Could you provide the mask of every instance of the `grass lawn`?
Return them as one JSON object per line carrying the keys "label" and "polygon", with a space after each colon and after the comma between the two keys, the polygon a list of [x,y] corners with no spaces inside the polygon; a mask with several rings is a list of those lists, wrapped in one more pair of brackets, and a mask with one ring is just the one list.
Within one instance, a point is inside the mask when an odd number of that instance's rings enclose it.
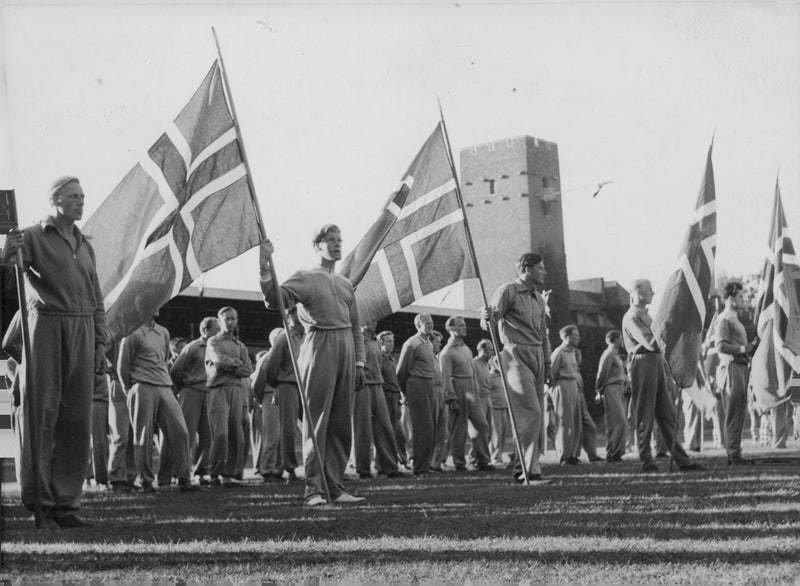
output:
{"label": "grass lawn", "polygon": [[549,451],[543,471],[553,484],[526,487],[514,484],[508,471],[431,474],[423,478],[350,480],[346,490],[368,498],[363,504],[309,508],[302,505],[302,484],[282,485],[264,484],[252,477],[245,487],[185,495],[170,487],[155,494],[121,494],[88,489],[84,495],[82,515],[93,524],[88,528],[58,531],[36,530],[30,515],[21,507],[17,485],[3,484],[1,579],[15,581],[286,581],[439,582],[443,581],[583,583],[800,584],[800,452],[772,451],[746,444],[745,456],[794,456],[794,464],[764,462],[748,467],[729,468],[721,450],[708,450],[696,460],[708,468],[706,472],[667,472],[668,462],[661,460],[662,473],[644,475],[630,453],[622,464],[595,463],[566,468],[556,466]]}

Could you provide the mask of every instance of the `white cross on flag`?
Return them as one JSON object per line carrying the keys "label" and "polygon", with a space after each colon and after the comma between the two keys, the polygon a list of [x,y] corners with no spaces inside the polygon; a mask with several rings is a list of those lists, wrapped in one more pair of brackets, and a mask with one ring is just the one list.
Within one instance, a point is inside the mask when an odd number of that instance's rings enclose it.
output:
{"label": "white cross on flag", "polygon": [[653,324],[654,330],[676,382],[682,388],[691,387],[695,382],[698,361],[700,357],[707,303],[714,288],[714,262],[716,247],[716,229],[717,225],[714,176],[712,162],[712,144],[709,148],[704,176],[697,201],[682,249],[677,260],[677,267],[669,278]]}
{"label": "white cross on flag", "polygon": [[476,273],[469,254],[463,213],[456,190],[456,180],[450,164],[441,122],[429,137],[404,176],[398,189],[392,193],[379,218],[342,265],[341,274],[349,278],[355,287],[361,323],[372,323],[394,313],[426,295],[464,279],[476,277]]}
{"label": "white cross on flag", "polygon": [[97,270],[104,299],[109,340],[116,340],[129,334],[150,317],[166,302],[188,286],[203,273],[257,246],[260,240],[257,215],[239,146],[239,141],[223,88],[219,63],[215,62],[199,88],[171,125],[116,187],[86,224],[83,231],[90,238],[97,255]]}
{"label": "white cross on flag", "polygon": [[760,280],[756,306],[756,320],[759,343],[751,362],[751,380],[755,396],[760,407],[766,410],[790,396],[794,402],[800,402],[800,262],[792,244],[781,200],[779,186],[776,184],[769,239],[769,248]]}

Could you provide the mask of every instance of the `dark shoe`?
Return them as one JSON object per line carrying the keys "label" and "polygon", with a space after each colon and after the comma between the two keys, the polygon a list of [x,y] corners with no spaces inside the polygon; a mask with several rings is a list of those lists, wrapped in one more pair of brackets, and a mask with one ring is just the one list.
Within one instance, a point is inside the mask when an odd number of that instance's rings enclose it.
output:
{"label": "dark shoe", "polygon": [[486,463],[481,463],[476,465],[476,468],[480,471],[491,471],[495,470],[495,468],[492,464]]}
{"label": "dark shoe", "polygon": [[[544,479],[540,473],[533,474],[528,474],[528,482],[535,482],[541,484],[551,484],[552,481]],[[515,480],[519,483],[524,483],[524,478],[522,474],[515,475]]]}
{"label": "dark shoe", "polygon": [[222,483],[223,487],[228,488],[238,488],[242,486],[242,482],[241,482],[236,479],[232,477],[224,477]]}
{"label": "dark shoe", "polygon": [[668,454],[664,452],[659,452],[656,454],[656,458],[660,458],[662,459],[669,458],[669,454]]}
{"label": "dark shoe", "polygon": [[156,493],[157,491],[156,487],[151,483],[153,482],[144,482],[146,483],[142,483],[138,490],[145,493]]}
{"label": "dark shoe", "polygon": [[435,473],[440,473],[444,472],[443,468],[441,466],[437,466],[435,467],[431,467],[430,466],[429,471]]}
{"label": "dark shoe", "polygon": [[53,517],[52,513],[48,513],[43,515],[41,521],[41,529],[56,531],[60,530],[61,527],[56,521]]}
{"label": "dark shoe", "polygon": [[210,479],[203,476],[204,477],[199,477],[198,483],[199,485],[204,487],[211,486],[212,483]]}
{"label": "dark shoe", "polygon": [[373,477],[371,473],[367,472],[363,472],[358,474],[360,480],[361,479],[372,479]]}
{"label": "dark shoe", "polygon": [[179,493],[185,493],[204,492],[207,490],[203,488],[196,484],[192,484],[188,479],[184,481],[179,481],[178,483]]}
{"label": "dark shoe", "polygon": [[385,475],[387,479],[396,478],[404,478],[408,477],[408,475],[398,470],[394,470],[396,471],[390,471]]}
{"label": "dark shoe", "polygon": [[280,473],[275,473],[273,474],[267,474],[263,475],[263,483],[283,483],[283,475]]}
{"label": "dark shoe", "polygon": [[596,455],[592,455],[588,458],[590,462],[597,462],[602,460],[602,458],[595,454]]}
{"label": "dark shoe", "polygon": [[660,471],[659,466],[654,462],[650,461],[642,465],[642,468],[643,472],[648,473],[655,473]]}
{"label": "dark shoe", "polygon": [[54,517],[55,522],[63,529],[69,529],[87,527],[91,525],[73,514],[71,514],[61,517]]}
{"label": "dark shoe", "polygon": [[696,462],[692,462],[679,467],[679,470],[684,471],[703,471],[706,469]]}
{"label": "dark shoe", "polygon": [[568,460],[569,464],[574,465],[579,465],[580,463],[580,459],[576,457],[574,458],[569,458]]}
{"label": "dark shoe", "polygon": [[109,484],[109,490],[113,492],[132,492],[135,488],[133,484],[127,481],[116,481]]}
{"label": "dark shoe", "polygon": [[616,457],[609,458],[605,461],[609,464],[622,462],[622,458],[617,456],[618,457]]}
{"label": "dark shoe", "polygon": [[458,472],[463,472],[467,471],[467,467],[464,465],[459,465],[455,466],[455,471]]}

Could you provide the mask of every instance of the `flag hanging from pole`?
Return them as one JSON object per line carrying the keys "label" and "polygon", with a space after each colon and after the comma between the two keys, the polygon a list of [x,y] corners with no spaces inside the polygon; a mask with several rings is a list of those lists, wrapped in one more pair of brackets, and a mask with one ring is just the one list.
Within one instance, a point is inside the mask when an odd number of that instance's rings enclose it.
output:
{"label": "flag hanging from pole", "polygon": [[691,387],[695,382],[698,361],[700,357],[708,300],[714,289],[714,265],[717,225],[714,176],[712,162],[713,141],[708,151],[705,170],[699,194],[683,246],[679,255],[675,271],[670,275],[653,324],[655,333],[677,384],[682,388]]}
{"label": "flag hanging from pole", "polygon": [[441,122],[429,137],[403,177],[399,187],[390,197],[380,216],[354,250],[343,262],[341,274],[349,278],[356,288],[356,298],[362,323],[372,323],[400,310],[426,295],[459,281],[477,276],[469,253],[463,211],[459,203],[456,180],[449,161]]}
{"label": "flag hanging from pole", "polygon": [[216,61],[188,103],[145,155],[122,180],[83,227],[97,253],[97,269],[106,309],[106,320],[111,341],[127,335],[149,318],[166,302],[188,286],[203,273],[257,246],[260,240],[257,215],[240,148],[238,135],[225,94],[219,63]]}
{"label": "flag hanging from pole", "polygon": [[756,320],[759,343],[751,362],[751,381],[758,406],[765,410],[784,400],[792,393],[792,400],[800,403],[800,262],[792,244],[782,204],[779,186],[776,181],[775,193],[769,238],[769,248],[760,280],[756,304]]}

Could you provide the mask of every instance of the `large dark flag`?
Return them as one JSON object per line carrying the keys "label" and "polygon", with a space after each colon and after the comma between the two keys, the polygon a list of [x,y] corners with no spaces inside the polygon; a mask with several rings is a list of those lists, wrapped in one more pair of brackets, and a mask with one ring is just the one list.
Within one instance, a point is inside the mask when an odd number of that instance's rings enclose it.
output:
{"label": "large dark flag", "polygon": [[769,248],[760,280],[756,306],[756,320],[759,343],[751,362],[751,382],[759,406],[766,410],[790,396],[794,402],[800,402],[800,333],[800,264],[789,235],[778,184],[776,184],[769,239]]}
{"label": "large dark flag", "polygon": [[653,324],[654,330],[676,382],[682,388],[692,387],[696,380],[697,365],[700,357],[708,299],[714,290],[714,265],[717,225],[714,176],[711,156],[713,144],[708,149],[705,171],[691,221],[674,272],[670,275]]}
{"label": "large dark flag", "polygon": [[215,62],[199,88],[171,125],[116,187],[83,228],[97,254],[97,269],[106,309],[106,322],[112,340],[128,335],[151,316],[166,302],[188,286],[203,273],[258,245],[260,240],[257,214],[242,157],[236,128],[225,96],[219,63]]}
{"label": "large dark flag", "polygon": [[356,287],[356,298],[362,323],[375,322],[409,305],[428,294],[462,280],[477,276],[469,254],[463,212],[459,202],[456,180],[449,159],[441,122],[429,137],[403,177],[399,188],[391,194],[380,216],[354,250],[343,262],[341,274],[349,278]]}

